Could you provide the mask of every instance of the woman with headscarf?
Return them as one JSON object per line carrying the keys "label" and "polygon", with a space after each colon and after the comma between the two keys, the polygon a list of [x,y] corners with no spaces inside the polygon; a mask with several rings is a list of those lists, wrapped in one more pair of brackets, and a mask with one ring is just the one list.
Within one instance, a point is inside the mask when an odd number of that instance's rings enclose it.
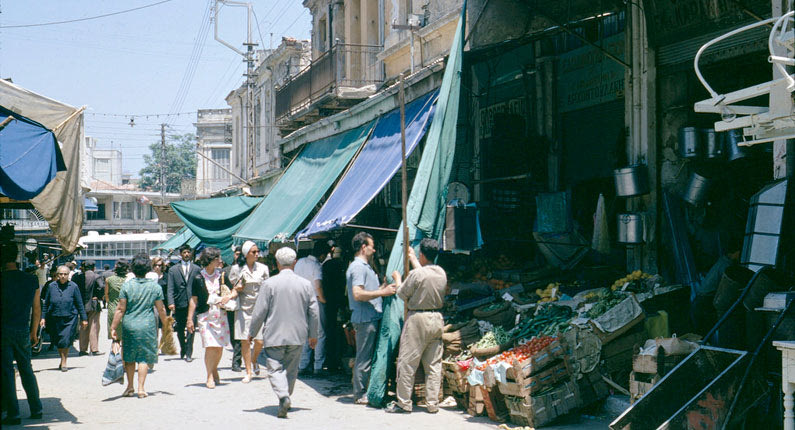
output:
{"label": "woman with headscarf", "polygon": [[[125,282],[122,287],[110,329],[111,335],[114,340],[121,340],[123,345],[122,356],[128,383],[122,397],[132,397],[134,392],[133,379],[137,363],[138,383],[138,397],[143,398],[147,397],[144,385],[150,366],[157,362],[157,334],[154,316],[154,309],[156,309],[161,321],[166,322],[165,308],[163,304],[164,298],[160,287],[155,281],[145,277],[150,268],[150,259],[144,252],[134,257],[131,267],[134,278]],[[120,337],[117,329],[121,323],[123,329]]]}
{"label": "woman with headscarf", "polygon": [[235,286],[238,296],[239,307],[235,312],[235,339],[240,340],[242,355],[246,371],[246,375],[241,382],[248,383],[253,378],[252,371],[256,374],[260,373],[257,359],[263,347],[263,341],[260,334],[254,337],[253,356],[251,349],[251,344],[248,340],[249,329],[253,312],[260,286],[269,276],[269,271],[267,266],[257,261],[259,257],[259,249],[253,241],[246,241],[241,247],[241,254],[245,259],[245,263],[241,264],[239,271],[233,272],[238,275],[237,279],[230,279]]}
{"label": "woman with headscarf", "polygon": [[57,280],[48,285],[42,313],[41,326],[46,326],[50,334],[51,342],[56,344],[60,358],[59,369],[63,372],[67,371],[66,363],[69,349],[75,338],[79,318],[83,327],[87,327],[88,319],[84,308],[83,301],[79,288],[76,283],[69,281],[70,270],[68,266],[62,265],[57,268],[56,276]]}
{"label": "woman with headscarf", "polygon": [[[207,247],[199,257],[199,265],[204,267],[194,280],[192,295],[189,302],[186,329],[191,332],[198,328],[205,352],[204,358],[207,375],[206,387],[212,389],[221,381],[217,369],[223,352],[223,348],[229,344],[230,336],[226,313],[223,306],[237,294],[233,290],[230,295],[222,297],[221,284],[220,280],[222,263],[219,249],[214,247]],[[194,327],[193,319],[196,314],[198,327]]]}

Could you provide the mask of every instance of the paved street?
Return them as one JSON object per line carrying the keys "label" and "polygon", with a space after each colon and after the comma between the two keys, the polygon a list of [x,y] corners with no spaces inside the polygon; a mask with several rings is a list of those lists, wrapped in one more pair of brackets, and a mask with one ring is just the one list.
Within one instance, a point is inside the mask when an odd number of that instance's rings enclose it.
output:
{"label": "paved street", "polygon": [[[124,387],[118,383],[102,388],[100,381],[108,355],[78,357],[74,347],[68,359],[69,372],[59,372],[57,353],[44,351],[33,360],[44,407],[44,420],[34,421],[25,419],[29,414],[24,392],[18,379],[17,385],[23,419],[22,425],[12,428],[51,429],[72,428],[76,425],[89,429],[110,425],[117,429],[149,429],[190,427],[196,429],[225,427],[229,428],[362,429],[384,428],[389,429],[434,429],[443,428],[470,429],[496,429],[496,424],[484,417],[474,418],[454,408],[443,409],[436,415],[426,413],[423,407],[408,415],[390,415],[378,409],[352,404],[350,379],[341,376],[326,380],[314,379],[298,381],[293,398],[293,408],[287,420],[276,419],[277,401],[266,378],[258,377],[249,384],[241,384],[243,374],[230,371],[231,351],[225,350],[220,369],[221,383],[215,390],[206,389],[203,383],[205,375],[201,344],[198,338],[195,345],[197,357],[191,364],[174,357],[161,355],[154,371],[147,377],[146,386],[149,397],[145,399],[120,397]],[[101,351],[109,350],[104,313],[102,318]],[[587,421],[570,427],[604,428],[596,423]]]}

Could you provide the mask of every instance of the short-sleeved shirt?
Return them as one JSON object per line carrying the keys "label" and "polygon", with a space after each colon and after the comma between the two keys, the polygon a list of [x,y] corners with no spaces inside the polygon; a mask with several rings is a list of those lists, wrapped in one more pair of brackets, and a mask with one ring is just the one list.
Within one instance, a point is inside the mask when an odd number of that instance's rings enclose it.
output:
{"label": "short-sleeved shirt", "polygon": [[1,273],[0,277],[2,284],[2,328],[5,330],[30,330],[30,313],[33,302],[33,298],[38,287],[38,282],[37,277],[18,270],[8,270]]}
{"label": "short-sleeved shirt", "polygon": [[309,254],[309,256],[302,258],[297,261],[293,271],[296,274],[312,282],[323,279],[322,272],[322,266],[315,256]]}
{"label": "short-sleeved shirt", "polygon": [[349,266],[346,272],[346,278],[349,306],[352,312],[351,323],[362,323],[376,321],[382,318],[382,298],[380,297],[364,302],[358,301],[354,299],[352,290],[353,286],[363,286],[364,290],[369,291],[374,291],[378,290],[380,286],[377,275],[367,262],[360,257],[355,257]]}
{"label": "short-sleeved shirt", "polygon": [[397,290],[397,295],[405,301],[408,310],[437,310],[442,308],[447,284],[446,272],[440,267],[436,265],[428,265],[411,270],[411,271],[405,280]]}

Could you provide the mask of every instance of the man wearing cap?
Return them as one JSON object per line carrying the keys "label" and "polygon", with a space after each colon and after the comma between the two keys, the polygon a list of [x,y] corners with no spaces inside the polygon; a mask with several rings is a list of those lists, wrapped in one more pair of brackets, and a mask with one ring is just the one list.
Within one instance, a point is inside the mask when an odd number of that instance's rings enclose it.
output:
{"label": "man wearing cap", "polygon": [[100,326],[100,320],[101,310],[100,298],[104,296],[104,278],[94,271],[95,267],[95,261],[89,260],[83,262],[83,271],[73,277],[73,281],[78,284],[80,290],[88,320],[88,326],[80,326],[79,333],[79,355],[82,356],[88,355],[88,349],[90,345],[91,355],[100,355],[98,347],[98,341]]}
{"label": "man wearing cap", "polygon": [[288,247],[283,247],[276,252],[275,256],[279,270],[278,274],[265,280],[260,288],[250,323],[248,338],[249,342],[262,330],[268,375],[273,389],[279,399],[278,418],[286,418],[291,405],[290,397],[293,391],[297,376],[302,347],[306,341],[313,349],[317,343],[318,323],[318,316],[316,292],[311,283],[293,272],[296,259],[296,252]]}
{"label": "man wearing cap", "polygon": [[417,367],[421,361],[426,371],[425,396],[428,413],[438,413],[438,402],[441,385],[441,362],[443,350],[442,335],[444,323],[440,311],[442,307],[447,283],[446,272],[441,268],[433,263],[440,249],[437,240],[426,238],[421,241],[419,259],[415,256],[413,248],[409,248],[409,258],[413,268],[403,283],[400,273],[395,271],[392,275],[397,287],[397,294],[405,303],[406,316],[400,341],[397,365],[397,401],[389,404],[385,410],[391,413],[403,413],[412,411],[412,394]]}

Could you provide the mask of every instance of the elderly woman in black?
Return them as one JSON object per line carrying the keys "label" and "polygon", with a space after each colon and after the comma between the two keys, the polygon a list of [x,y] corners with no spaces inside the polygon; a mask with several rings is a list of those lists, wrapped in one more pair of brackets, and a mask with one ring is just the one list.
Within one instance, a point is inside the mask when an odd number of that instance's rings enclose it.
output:
{"label": "elderly woman in black", "polygon": [[47,327],[52,343],[56,344],[60,357],[59,369],[64,372],[68,370],[66,364],[69,349],[75,337],[79,317],[84,328],[88,325],[88,319],[85,311],[81,294],[77,284],[69,280],[70,269],[63,265],[58,267],[56,274],[56,281],[49,284],[43,306],[41,326]]}

